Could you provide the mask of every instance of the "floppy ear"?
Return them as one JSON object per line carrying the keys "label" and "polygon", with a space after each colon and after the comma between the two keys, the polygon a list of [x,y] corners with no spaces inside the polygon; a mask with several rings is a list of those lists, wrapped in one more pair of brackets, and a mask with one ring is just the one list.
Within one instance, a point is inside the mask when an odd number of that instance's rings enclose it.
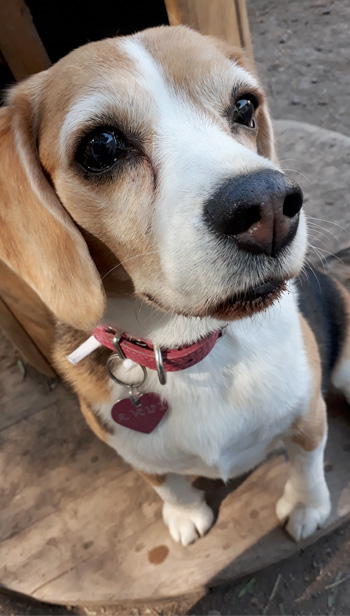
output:
{"label": "floppy ear", "polygon": [[39,121],[40,87],[46,73],[42,73],[15,87],[10,95],[7,106],[0,110],[0,258],[29,284],[58,318],[79,329],[91,330],[98,322],[103,314],[105,298],[101,280],[82,236],[71,218],[60,202],[41,167],[36,145]]}

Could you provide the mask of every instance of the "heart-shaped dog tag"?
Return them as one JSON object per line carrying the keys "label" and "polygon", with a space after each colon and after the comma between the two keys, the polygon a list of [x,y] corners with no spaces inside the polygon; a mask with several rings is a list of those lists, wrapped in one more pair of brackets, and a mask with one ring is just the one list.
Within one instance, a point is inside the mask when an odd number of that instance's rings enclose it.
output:
{"label": "heart-shaped dog tag", "polygon": [[145,393],[140,396],[136,407],[129,398],[119,400],[112,408],[111,414],[114,421],[123,426],[133,430],[148,434],[154,430],[161,420],[168,409],[168,403],[162,400],[158,394],[154,393]]}

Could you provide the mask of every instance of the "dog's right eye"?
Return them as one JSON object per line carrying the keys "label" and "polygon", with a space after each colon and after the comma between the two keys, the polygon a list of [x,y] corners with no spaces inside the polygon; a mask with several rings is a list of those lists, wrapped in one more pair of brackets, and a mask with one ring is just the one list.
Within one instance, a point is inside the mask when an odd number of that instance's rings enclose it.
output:
{"label": "dog's right eye", "polygon": [[79,148],[76,157],[77,162],[86,170],[92,173],[102,173],[112,167],[114,163],[125,156],[127,152],[127,146],[125,140],[115,130],[109,129],[100,129],[90,134],[84,139]]}

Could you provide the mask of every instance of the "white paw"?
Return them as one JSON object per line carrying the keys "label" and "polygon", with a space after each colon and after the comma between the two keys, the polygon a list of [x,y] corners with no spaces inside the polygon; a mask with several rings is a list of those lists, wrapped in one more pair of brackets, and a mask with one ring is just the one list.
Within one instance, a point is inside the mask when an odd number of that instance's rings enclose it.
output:
{"label": "white paw", "polygon": [[184,547],[195,541],[206,533],[212,525],[214,520],[214,513],[204,500],[202,502],[186,505],[175,505],[165,502],[163,505],[163,518],[165,523],[169,529],[171,536],[175,541],[181,543]]}
{"label": "white paw", "polygon": [[287,531],[295,541],[307,538],[310,535],[318,528],[322,527],[329,515],[331,510],[331,504],[328,490],[325,485],[317,499],[317,503],[313,502],[302,502],[305,498],[301,498],[293,489],[290,483],[287,482],[283,496],[278,500],[276,507],[276,514],[280,522],[283,524],[288,520],[286,527]]}

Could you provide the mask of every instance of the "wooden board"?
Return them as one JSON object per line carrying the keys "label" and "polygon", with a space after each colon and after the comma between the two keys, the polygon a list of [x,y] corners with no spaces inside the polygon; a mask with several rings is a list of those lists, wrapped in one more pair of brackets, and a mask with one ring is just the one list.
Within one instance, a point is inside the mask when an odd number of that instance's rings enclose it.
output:
{"label": "wooden board", "polygon": [[55,373],[26,331],[14,315],[0,295],[0,327],[4,330],[15,345],[21,352],[24,358],[28,361],[38,370],[49,376],[55,377]]}
{"label": "wooden board", "polygon": [[[300,549],[278,525],[274,510],[275,503],[282,491],[288,468],[283,456],[273,457],[251,474],[226,488],[222,483],[205,480],[208,500],[218,512],[217,522],[207,536],[188,548],[182,548],[171,540],[161,518],[161,503],[152,489],[109,448],[98,441],[85,424],[79,412],[76,400],[59,383],[50,400],[50,394],[38,394],[36,383],[26,382],[27,416],[0,429],[0,474],[6,478],[0,491],[0,582],[2,587],[45,601],[66,604],[130,601],[172,597],[189,594],[253,571],[294,553]],[[332,493],[333,511],[327,527],[305,542],[312,542],[350,515],[350,417],[336,412],[331,419],[330,437],[326,458],[327,479]],[[38,405],[38,398],[45,400],[36,412],[32,412],[33,401]],[[7,377],[3,370],[1,380]]]}
{"label": "wooden board", "polygon": [[0,399],[1,403],[0,412],[0,431],[17,423],[22,419],[52,404],[66,394],[68,400],[74,399],[73,394],[63,387],[63,385],[56,380],[38,373],[30,366],[22,362],[14,351],[12,344],[0,333]]}
{"label": "wooden board", "polygon": [[0,326],[20,351],[24,358],[39,371],[49,376],[55,376],[55,372],[51,366],[51,354],[54,337],[54,331],[53,316],[36,293],[14,272],[0,259]]}
{"label": "wooden board", "polygon": [[51,63],[43,44],[33,23],[30,11],[23,0],[0,0],[0,50],[8,66],[17,81],[31,74],[47,69]]}
{"label": "wooden board", "polygon": [[186,24],[197,30],[203,34],[208,34],[217,36],[234,45],[241,46],[245,48],[251,56],[253,55],[245,0],[202,0],[164,0],[170,25]]}

